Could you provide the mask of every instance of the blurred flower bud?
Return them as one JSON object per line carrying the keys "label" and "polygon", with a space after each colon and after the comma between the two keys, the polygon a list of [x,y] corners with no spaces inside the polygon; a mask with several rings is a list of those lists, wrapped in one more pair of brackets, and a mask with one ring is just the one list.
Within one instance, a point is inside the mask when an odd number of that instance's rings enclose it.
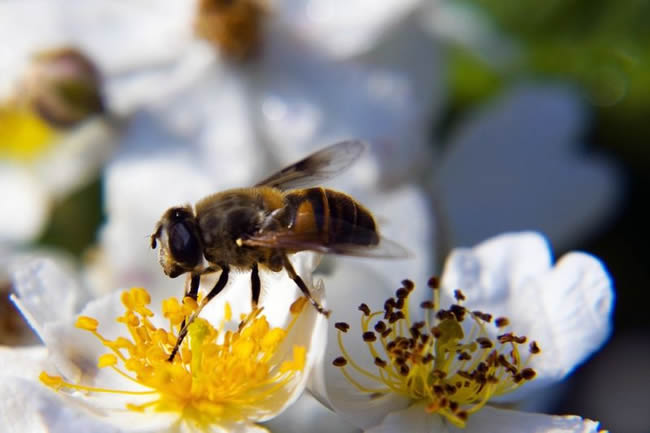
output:
{"label": "blurred flower bud", "polygon": [[98,70],[91,60],[75,48],[65,47],[59,49],[43,52],[35,56],[31,65],[27,71],[20,87],[20,92],[17,96],[18,101],[27,105],[41,116],[45,121],[58,128],[70,128],[91,116],[105,111],[101,93],[101,78]]}
{"label": "blurred flower bud", "polygon": [[266,12],[266,8],[262,0],[200,0],[194,24],[196,36],[208,41],[227,57],[239,61],[247,60],[258,51],[261,43],[262,23]]}

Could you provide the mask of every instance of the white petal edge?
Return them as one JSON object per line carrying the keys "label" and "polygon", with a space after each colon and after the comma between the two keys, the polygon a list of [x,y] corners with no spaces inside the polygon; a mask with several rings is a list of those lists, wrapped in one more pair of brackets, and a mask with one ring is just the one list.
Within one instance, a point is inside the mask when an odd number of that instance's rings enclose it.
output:
{"label": "white petal edge", "polygon": [[426,413],[424,404],[416,404],[402,411],[389,414],[379,426],[366,430],[366,433],[391,433],[399,431],[407,431],[411,433],[430,433],[434,431],[438,433],[478,433],[482,432],[519,433],[523,431],[527,433],[598,433],[599,422],[581,418],[577,416],[556,416],[499,409],[487,406],[476,413],[471,415],[464,430],[453,426],[439,416]]}
{"label": "white petal edge", "polygon": [[[533,282],[522,287],[521,307],[512,306],[520,315],[511,319],[520,323],[527,318],[531,323],[528,330],[524,330],[534,339],[536,334],[549,335],[549,342],[539,341],[542,351],[541,356],[533,358],[531,365],[538,372],[538,380],[561,380],[603,345],[610,335],[612,328],[612,316],[615,296],[612,280],[602,262],[589,254],[574,252],[561,257],[553,269]],[[526,314],[526,305],[531,302],[536,292],[545,317],[531,317]]]}

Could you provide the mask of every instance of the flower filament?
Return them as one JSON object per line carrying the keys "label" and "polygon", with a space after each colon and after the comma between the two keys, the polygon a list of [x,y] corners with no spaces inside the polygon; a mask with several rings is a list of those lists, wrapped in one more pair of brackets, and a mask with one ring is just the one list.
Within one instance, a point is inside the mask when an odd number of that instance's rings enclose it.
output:
{"label": "flower filament", "polygon": [[[506,318],[493,319],[490,314],[469,310],[462,306],[465,297],[459,290],[455,292],[456,303],[445,309],[440,309],[440,293],[437,279],[433,278],[428,283],[433,290],[433,299],[419,305],[425,312],[423,321],[412,323],[409,314],[408,297],[415,287],[411,281],[405,279],[395,295],[385,302],[383,311],[373,311],[365,304],[360,305],[362,338],[374,360],[375,370],[368,370],[353,360],[345,349],[342,335],[350,329],[348,324],[340,322],[335,325],[338,331],[338,342],[342,355],[332,362],[357,389],[373,398],[390,393],[396,393],[418,401],[426,401],[427,411],[444,417],[457,427],[464,427],[469,415],[477,411],[492,398],[512,391],[535,377],[535,370],[526,366],[531,357],[540,352],[538,345],[532,341],[526,350],[521,350],[528,338],[504,331],[509,324]],[[492,340],[488,326],[495,326],[502,333]]]}
{"label": "flower filament", "polygon": [[98,368],[112,368],[117,373],[144,387],[142,391],[130,391],[99,388],[65,382],[61,377],[41,373],[41,382],[56,389],[63,389],[123,394],[152,395],[151,399],[142,402],[125,404],[129,410],[141,411],[179,412],[182,419],[200,428],[225,420],[234,422],[255,418],[266,404],[273,399],[277,392],[289,386],[305,368],[306,350],[304,346],[294,346],[291,358],[279,356],[280,346],[295,323],[307,300],[302,297],[291,306],[292,319],[287,328],[271,328],[260,308],[243,317],[237,330],[226,330],[225,325],[231,318],[230,306],[226,304],[224,317],[218,329],[199,317],[189,327],[188,335],[174,361],[168,360],[182,323],[196,308],[197,302],[187,297],[181,305],[175,297],[163,301],[163,314],[169,321],[171,331],[155,327],[150,320],[154,314],[147,306],[150,301],[149,293],[138,287],[122,293],[122,302],[127,311],[116,319],[127,328],[129,336],[108,340],[98,333],[98,321],[84,316],[78,318],[76,326],[94,334],[111,352],[99,357]]}

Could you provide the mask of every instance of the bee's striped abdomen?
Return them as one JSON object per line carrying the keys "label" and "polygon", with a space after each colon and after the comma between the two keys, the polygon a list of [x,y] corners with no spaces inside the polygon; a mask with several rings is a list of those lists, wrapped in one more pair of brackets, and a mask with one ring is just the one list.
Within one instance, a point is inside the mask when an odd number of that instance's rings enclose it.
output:
{"label": "bee's striped abdomen", "polygon": [[374,219],[368,210],[349,196],[333,190],[318,187],[291,191],[285,195],[289,206],[295,210],[292,215],[291,224],[292,230],[298,233],[312,233],[324,245],[350,244],[361,245],[376,245],[379,241],[379,237]]}

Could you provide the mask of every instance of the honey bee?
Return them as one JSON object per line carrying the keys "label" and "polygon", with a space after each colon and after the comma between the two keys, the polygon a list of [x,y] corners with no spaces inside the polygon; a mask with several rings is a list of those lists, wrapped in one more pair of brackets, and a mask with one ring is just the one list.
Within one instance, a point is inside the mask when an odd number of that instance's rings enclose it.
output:
{"label": "honey bee", "polygon": [[343,141],[320,150],[270,176],[252,187],[232,189],[216,193],[200,200],[193,208],[188,205],[169,208],[163,215],[151,236],[151,246],[154,250],[160,241],[159,260],[166,275],[173,278],[188,272],[185,296],[197,300],[201,275],[222,271],[215,285],[202,300],[197,310],[181,327],[177,343],[169,358],[173,359],[187,331],[187,327],[207,303],[221,292],[226,285],[231,268],[251,271],[252,308],[257,308],[261,289],[259,273],[260,267],[277,273],[284,269],[319,313],[329,316],[329,312],[313,298],[308,287],[294,269],[288,257],[292,253],[308,250],[323,253],[358,256],[392,258],[407,257],[407,252],[400,246],[379,236],[374,216],[363,205],[344,193],[318,186],[308,187],[336,175],[351,165],[365,150],[366,144],[360,141]]}

